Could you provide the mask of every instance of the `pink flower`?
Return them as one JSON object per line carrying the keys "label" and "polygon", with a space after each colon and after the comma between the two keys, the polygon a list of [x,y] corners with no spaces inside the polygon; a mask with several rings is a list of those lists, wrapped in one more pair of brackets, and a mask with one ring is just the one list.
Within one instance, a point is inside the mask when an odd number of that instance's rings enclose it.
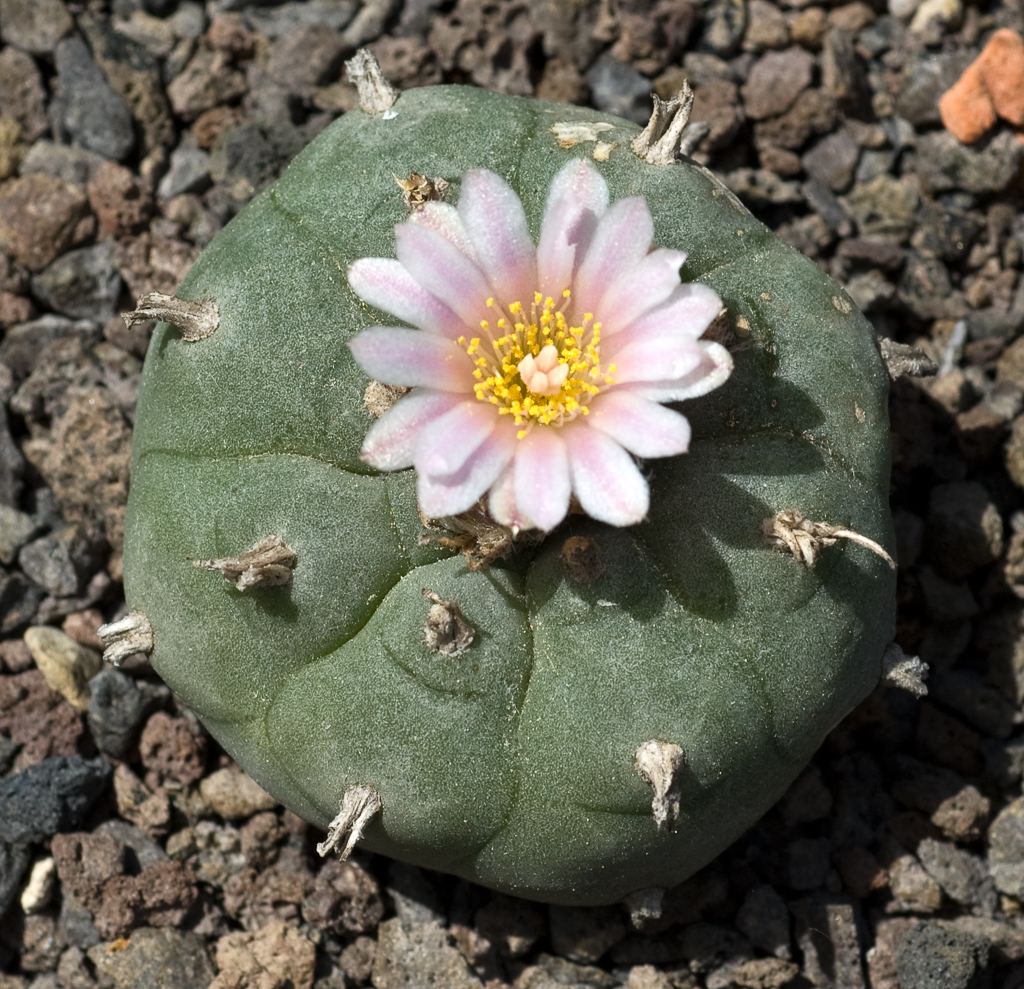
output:
{"label": "pink flower", "polygon": [[361,450],[365,461],[383,471],[416,467],[420,508],[429,518],[459,514],[487,495],[489,512],[501,525],[550,531],[565,518],[573,494],[589,516],[618,527],[638,523],[647,513],[650,491],[634,459],[675,456],[687,451],[691,432],[685,416],[660,404],[701,396],[723,383],[732,371],[731,357],[721,345],[698,339],[721,308],[720,298],[707,286],[679,281],[684,252],[660,248],[650,251],[654,223],[643,197],[630,197],[609,206],[609,188],[589,159],[568,163],[551,182],[537,247],[531,241],[521,200],[502,178],[482,168],[465,174],[458,207],[431,201],[396,228],[397,259],[363,258],[350,265],[349,284],[360,298],[417,328],[371,326],[349,342],[357,364],[373,379],[413,389],[370,428]]}

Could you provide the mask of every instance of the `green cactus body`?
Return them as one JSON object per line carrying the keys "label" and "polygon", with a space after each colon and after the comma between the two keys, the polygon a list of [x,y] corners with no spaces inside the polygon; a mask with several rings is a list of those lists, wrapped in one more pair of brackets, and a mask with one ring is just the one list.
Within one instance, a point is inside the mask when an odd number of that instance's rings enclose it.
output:
{"label": "green cactus body", "polygon": [[[195,263],[178,296],[216,302],[221,325],[210,337],[190,343],[167,323],[157,329],[147,357],[135,434],[124,565],[127,599],[153,626],[155,668],[253,777],[302,817],[326,827],[349,787],[372,786],[382,802],[361,843],[370,849],[517,895],[566,904],[605,904],[639,889],[676,885],[723,850],[780,796],[833,726],[874,688],[893,628],[894,578],[885,561],[849,541],[830,546],[809,569],[767,544],[762,521],[788,507],[889,544],[887,379],[869,326],[839,286],[759,223],[707,171],[689,161],[648,165],[629,148],[636,126],[587,109],[505,97],[465,87],[406,91],[388,114],[348,113],[305,150],[277,183],[241,213]],[[643,524],[619,530],[575,515],[537,547],[475,572],[453,551],[423,540],[412,470],[380,475],[360,461],[360,445],[371,422],[362,399],[367,383],[345,344],[368,324],[394,321],[360,302],[347,286],[346,265],[363,256],[394,257],[394,226],[408,215],[393,176],[416,172],[458,183],[468,168],[489,167],[519,192],[535,237],[549,181],[567,160],[594,154],[614,198],[642,194],[653,212],[657,244],[690,252],[682,276],[714,287],[740,332],[733,375],[723,388],[683,406],[695,432],[690,454],[648,463],[652,509]],[[291,584],[241,591],[189,560],[239,554],[274,533],[299,557]],[[686,756],[678,776],[679,814],[670,827],[656,825],[650,784],[637,770],[637,751],[650,740],[678,746]],[[423,588],[457,604],[476,634],[471,647],[452,657],[427,649]],[[567,567],[562,549],[570,536],[592,539],[599,563],[583,575]],[[563,124],[596,124],[591,140],[566,139]]]}

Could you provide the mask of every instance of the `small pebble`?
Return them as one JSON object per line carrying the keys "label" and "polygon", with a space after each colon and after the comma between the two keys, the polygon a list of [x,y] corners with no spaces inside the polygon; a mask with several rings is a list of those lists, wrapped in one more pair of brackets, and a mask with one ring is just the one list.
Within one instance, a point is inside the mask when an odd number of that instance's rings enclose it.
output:
{"label": "small pebble", "polygon": [[113,767],[103,758],[87,760],[75,755],[68,757],[52,757],[11,776],[0,779],[0,840],[13,843],[42,842],[58,832],[74,830],[105,789],[111,777]]}
{"label": "small pebble", "polygon": [[49,905],[56,887],[56,869],[53,857],[48,856],[36,861],[31,868],[28,881],[21,895],[20,904],[23,911],[27,914],[37,913],[43,910]]}
{"label": "small pebble", "polygon": [[24,638],[39,669],[43,672],[49,686],[63,696],[75,707],[83,711],[89,709],[90,699],[89,681],[102,669],[102,659],[100,653],[76,642],[60,631],[50,626],[34,626],[25,631]]}
{"label": "small pebble", "polygon": [[247,818],[258,812],[270,810],[277,806],[277,802],[246,774],[237,769],[223,767],[200,781],[200,794],[211,810],[226,820],[238,820]]}
{"label": "small pebble", "polygon": [[57,103],[61,125],[71,137],[84,147],[106,158],[120,161],[132,151],[135,143],[134,127],[131,112],[122,99],[111,89],[84,42],[79,37],[70,37],[57,44],[55,59],[58,72],[57,81]]}
{"label": "small pebble", "polygon": [[901,989],[970,989],[987,967],[989,943],[986,939],[970,934],[950,930],[933,921],[919,921],[911,927],[896,950],[895,965]]}

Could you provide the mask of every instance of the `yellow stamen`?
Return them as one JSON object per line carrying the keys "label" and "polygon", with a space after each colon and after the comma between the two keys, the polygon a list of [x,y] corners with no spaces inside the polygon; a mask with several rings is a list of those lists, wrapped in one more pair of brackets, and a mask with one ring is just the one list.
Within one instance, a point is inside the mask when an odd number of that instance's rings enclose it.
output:
{"label": "yellow stamen", "polygon": [[[594,322],[593,313],[585,313],[579,325],[571,325],[565,311],[572,296],[568,287],[560,293],[561,302],[556,310],[555,298],[535,291],[528,316],[519,299],[505,306],[488,297],[486,307],[496,309],[495,332],[487,319],[479,322],[485,337],[459,337],[457,341],[473,359],[474,393],[477,399],[495,406],[499,414],[512,416],[521,440],[537,425],[559,426],[580,415],[589,415],[588,402],[606,386],[612,384],[614,366],[602,369],[600,351],[601,322]],[[481,349],[482,342],[490,342],[490,347]]]}

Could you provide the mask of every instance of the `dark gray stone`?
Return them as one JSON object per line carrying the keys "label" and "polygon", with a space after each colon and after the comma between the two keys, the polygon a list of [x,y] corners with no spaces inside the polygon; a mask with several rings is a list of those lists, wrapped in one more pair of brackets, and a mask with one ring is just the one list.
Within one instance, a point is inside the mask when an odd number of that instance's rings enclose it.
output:
{"label": "dark gray stone", "polygon": [[985,226],[975,215],[955,209],[947,208],[933,202],[925,202],[920,206],[915,217],[915,229],[910,243],[922,256],[936,257],[945,262],[956,262],[966,257],[971,247]]}
{"label": "dark gray stone", "polygon": [[13,845],[0,840],[0,920],[16,898],[20,890],[21,883],[31,860],[29,849],[24,845]]}
{"label": "dark gray stone", "polygon": [[[289,34],[304,26],[311,25],[322,25],[337,31],[343,29],[351,20],[358,6],[355,0],[306,0],[299,2],[292,1],[277,6],[272,6],[268,9],[246,2],[244,16],[247,24],[254,30],[272,39]],[[409,5],[408,1],[403,10],[403,22],[407,17]],[[438,5],[436,0],[428,5],[432,8]],[[429,27],[429,22],[425,22],[424,28]]]}
{"label": "dark gray stone", "polygon": [[626,930],[620,910],[614,907],[588,908],[553,905],[548,907],[552,949],[558,954],[580,963],[594,964],[615,944],[625,936]]}
{"label": "dark gray stone", "polygon": [[[22,453],[10,434],[6,407],[0,406],[0,506],[7,508],[18,505],[23,485],[22,479],[25,463]],[[0,548],[10,548],[12,544],[10,540],[5,541],[0,535]],[[5,564],[11,561],[0,557]]]}
{"label": "dark gray stone", "polygon": [[63,527],[24,546],[18,556],[19,564],[26,575],[37,585],[56,597],[67,597],[79,594],[90,578],[99,568],[102,561],[96,545],[84,538],[76,525]]}
{"label": "dark gray stone", "polygon": [[115,93],[127,104],[142,135],[143,153],[173,145],[176,135],[158,61],[143,44],[116,30],[108,18],[86,12],[79,15],[77,22],[88,43],[94,58]]}
{"label": "dark gray stone", "polygon": [[87,345],[99,339],[99,332],[95,323],[88,320],[74,321],[65,317],[47,313],[39,319],[9,327],[0,344],[0,361],[13,371],[15,378],[19,381],[29,375],[35,367],[43,350],[53,342],[64,337],[79,336]]}
{"label": "dark gray stone", "polygon": [[888,174],[893,171],[896,160],[896,152],[886,149],[884,150],[863,150],[856,168],[855,177],[857,182],[866,183],[880,175]]}
{"label": "dark gray stone", "polygon": [[698,922],[685,926],[679,938],[680,950],[683,956],[690,964],[691,972],[707,972],[731,962],[738,962],[754,957],[750,943],[733,929],[710,923]]}
{"label": "dark gray stone", "polygon": [[115,314],[122,283],[120,274],[115,263],[115,244],[108,241],[103,243],[70,251],[60,256],[39,273],[32,277],[32,294],[46,307],[74,319],[89,319],[101,324],[108,322]]}
{"label": "dark gray stone", "polygon": [[141,0],[142,9],[147,13],[155,17],[164,18],[173,13],[177,5],[178,0]]}
{"label": "dark gray stone", "polygon": [[115,989],[155,989],[161,987],[180,989],[205,989],[213,980],[215,971],[203,938],[192,931],[182,931],[172,927],[154,928],[143,927],[132,931],[129,945],[120,951],[108,952],[105,944],[99,944],[89,949],[87,955],[94,965],[101,984],[111,985]]}
{"label": "dark gray stone", "polygon": [[1010,130],[1000,130],[986,145],[978,147],[962,145],[949,131],[942,130],[923,135],[919,138],[917,151],[913,158],[913,169],[920,178],[926,190],[936,193],[959,188],[970,193],[993,193],[1002,191],[1017,174],[1021,159],[1024,155],[1024,147]]}
{"label": "dark gray stone", "polygon": [[602,111],[626,118],[640,124],[645,124],[651,113],[651,82],[627,64],[606,53],[599,58],[589,70],[586,77],[591,89],[594,104]]}
{"label": "dark gray stone", "polygon": [[212,150],[210,158],[210,170],[212,179],[220,185],[238,202],[243,202],[272,182],[277,176],[284,162],[273,139],[261,125],[249,122],[234,128],[220,135]]}
{"label": "dark gray stone", "polygon": [[858,182],[842,200],[844,207],[856,221],[862,236],[881,235],[904,237],[912,230],[918,203],[917,196],[890,174],[882,174],[865,183]]}
{"label": "dark gray stone", "polygon": [[790,935],[790,916],[784,900],[771,885],[765,884],[753,888],[746,895],[736,917],[736,926],[750,941],[754,946],[770,953],[778,958],[787,959],[791,958]]}
{"label": "dark gray stone", "polygon": [[101,752],[113,758],[122,758],[132,746],[147,717],[161,701],[163,692],[143,681],[138,682],[118,670],[108,668],[102,671],[90,681],[91,692],[88,711],[88,722],[94,741]]}
{"label": "dark gray stone", "polygon": [[840,110],[852,117],[865,118],[871,113],[871,93],[867,81],[864,63],[857,53],[851,38],[845,31],[833,27],[825,36],[820,59],[823,90],[832,96]]}
{"label": "dark gray stone", "polygon": [[420,868],[406,863],[395,861],[390,865],[386,890],[391,897],[398,917],[405,923],[423,923],[432,922],[444,925],[448,921],[439,905],[437,890]]}
{"label": "dark gray stone", "polygon": [[34,618],[42,598],[42,593],[26,576],[19,572],[7,573],[0,572],[0,633],[9,634],[28,624]]}
{"label": "dark gray stone", "polygon": [[38,530],[37,521],[30,516],[11,507],[0,499],[0,562],[6,565],[12,563],[18,552]]}
{"label": "dark gray stone", "polygon": [[[149,866],[167,860],[169,856],[161,846],[151,839],[138,827],[119,818],[112,818],[100,824],[94,833],[109,835],[123,843],[127,849],[125,858],[126,868],[129,874],[136,875]],[[97,677],[89,683],[94,689]]]}
{"label": "dark gray stone", "polygon": [[943,262],[937,258],[923,257],[915,252],[909,252],[898,288],[899,298],[913,313],[923,319],[935,318],[942,314],[941,304],[950,294],[952,286],[948,270]]}
{"label": "dark gray stone", "polygon": [[170,199],[185,193],[202,193],[210,185],[210,155],[204,150],[197,148],[178,148],[171,154],[169,169],[159,185],[157,192],[161,198]]}
{"label": "dark gray stone", "polygon": [[969,51],[954,52],[918,57],[904,70],[904,80],[896,100],[896,110],[899,115],[916,127],[942,123],[937,104],[941,95],[956,83],[967,66],[977,54]]}
{"label": "dark gray stone", "polygon": [[102,939],[94,924],[92,913],[83,905],[65,890],[62,890],[61,911],[58,920],[58,929],[69,945],[84,950],[100,943]]}
{"label": "dark gray stone", "polygon": [[1024,324],[1024,311],[1019,311],[1012,308],[1008,311],[990,307],[985,309],[969,311],[966,316],[970,339],[975,340],[998,338],[1008,341],[1017,335]]}
{"label": "dark gray stone", "polygon": [[51,757],[19,773],[0,780],[0,840],[15,843],[41,842],[62,831],[72,831],[80,826],[89,810],[105,789],[112,775],[112,765],[103,758],[88,760],[75,755],[68,757]]}
{"label": "dark gray stone", "polygon": [[981,859],[952,843],[925,838],[918,844],[917,855],[922,865],[948,896],[961,905],[974,908],[983,915],[992,916],[997,900],[996,889],[985,864]]}
{"label": "dark gray stone", "polygon": [[985,762],[985,775],[1000,787],[1009,788],[1020,784],[1021,778],[1024,773],[1024,739],[1019,738],[1008,741],[983,738],[978,745]]}
{"label": "dark gray stone", "polygon": [[926,527],[925,540],[932,563],[943,576],[953,580],[962,579],[978,569],[991,563],[1001,555],[1003,548],[1003,523],[998,509],[984,486],[975,481],[938,485],[931,490]]}
{"label": "dark gray stone", "polygon": [[5,775],[9,770],[16,754],[21,746],[13,742],[6,734],[0,733],[0,776]]}
{"label": "dark gray stone", "polygon": [[813,178],[802,185],[801,191],[808,205],[830,230],[842,237],[850,236],[854,229],[850,215],[832,191],[820,180]]}
{"label": "dark gray stone", "polygon": [[928,683],[930,696],[963,716],[972,726],[988,735],[1000,739],[1008,739],[1013,730],[1016,708],[994,687],[988,683],[977,673],[966,670],[950,670],[929,678]]}
{"label": "dark gray stone", "polygon": [[46,139],[41,139],[32,145],[20,167],[20,174],[42,173],[55,177],[84,189],[95,171],[106,159],[92,151],[76,145],[62,145]]}
{"label": "dark gray stone", "polygon": [[790,887],[799,892],[823,888],[830,866],[831,843],[828,838],[799,838],[789,843],[787,850],[788,872]]}
{"label": "dark gray stone", "polygon": [[895,952],[896,971],[901,989],[980,989],[987,964],[989,940],[973,934],[947,929],[932,921],[918,921],[907,933]]}
{"label": "dark gray stone", "polygon": [[882,54],[886,51],[901,44],[906,34],[906,29],[901,20],[886,13],[860,32],[857,37],[858,45],[874,57]]}
{"label": "dark gray stone", "polygon": [[822,139],[802,157],[801,161],[806,172],[821,181],[835,192],[844,192],[852,181],[860,154],[860,148],[846,130],[838,130]]}
{"label": "dark gray stone", "polygon": [[58,96],[57,101],[57,112],[61,126],[79,144],[105,157],[121,161],[132,151],[135,142],[134,127],[131,112],[126,104],[108,85],[81,38],[73,37],[61,41],[56,50]]}

